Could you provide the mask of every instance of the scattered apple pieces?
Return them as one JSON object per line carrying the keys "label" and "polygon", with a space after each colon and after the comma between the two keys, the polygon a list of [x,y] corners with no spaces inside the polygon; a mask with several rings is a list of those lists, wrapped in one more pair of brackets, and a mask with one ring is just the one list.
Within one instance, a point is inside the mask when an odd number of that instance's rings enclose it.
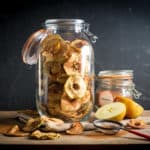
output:
{"label": "scattered apple pieces", "polygon": [[5,134],[4,132],[4,135],[9,136],[18,137],[22,137],[30,135],[27,133],[20,132],[20,129],[18,125],[15,125],[9,129]]}
{"label": "scattered apple pieces", "polygon": [[84,129],[81,123],[80,122],[77,122],[73,123],[71,128],[67,130],[66,131],[67,134],[73,135],[77,135],[83,133]]}
{"label": "scattered apple pieces", "polygon": [[60,138],[62,136],[60,134],[52,132],[42,132],[39,130],[35,130],[35,131],[31,133],[30,138],[41,140],[52,140]]}
{"label": "scattered apple pieces", "polygon": [[146,124],[147,125],[143,120],[137,119],[130,119],[128,123],[127,122],[127,126],[131,127],[132,128],[138,129],[142,129],[146,128]]}
{"label": "scattered apple pieces", "polygon": [[39,128],[42,124],[41,118],[37,117],[39,118],[32,119],[34,118],[30,118],[25,125],[25,126],[22,130],[26,132],[32,132]]}

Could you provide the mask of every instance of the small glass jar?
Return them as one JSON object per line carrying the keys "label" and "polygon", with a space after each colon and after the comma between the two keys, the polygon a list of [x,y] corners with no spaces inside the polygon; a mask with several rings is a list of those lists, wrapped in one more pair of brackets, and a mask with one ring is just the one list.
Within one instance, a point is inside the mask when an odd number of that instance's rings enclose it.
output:
{"label": "small glass jar", "polygon": [[107,70],[105,71],[101,71],[99,72],[97,82],[98,80],[98,86],[96,90],[96,106],[98,106],[99,107],[109,103],[113,102],[115,97],[118,96],[122,96],[127,97],[132,99],[135,98],[139,98],[141,94],[142,93],[138,92],[135,88],[135,84],[133,82],[133,70]]}
{"label": "small glass jar", "polygon": [[45,21],[44,28],[38,31],[31,35],[25,44],[23,50],[23,59],[26,64],[37,64],[36,71],[37,80],[36,93],[36,103],[37,109],[40,115],[45,115],[50,117],[54,117],[62,119],[68,122],[84,120],[88,119],[94,105],[94,53],[92,43],[95,43],[97,37],[92,34],[89,30],[89,25],[84,20],[78,19],[50,19]]}

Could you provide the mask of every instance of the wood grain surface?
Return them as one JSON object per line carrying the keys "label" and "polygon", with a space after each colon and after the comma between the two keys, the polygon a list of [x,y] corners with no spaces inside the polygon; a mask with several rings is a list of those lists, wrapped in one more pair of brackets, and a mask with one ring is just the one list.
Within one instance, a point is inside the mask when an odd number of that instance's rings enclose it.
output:
{"label": "wood grain surface", "polygon": [[[99,132],[95,131],[87,131],[80,135],[67,135],[62,133],[60,138],[56,140],[36,140],[30,139],[27,137],[11,137],[3,135],[3,133],[6,133],[9,128],[16,124],[22,125],[15,119],[17,112],[15,111],[0,111],[0,144],[3,145],[7,144],[8,145],[53,145],[120,145],[139,144],[150,144],[150,141],[147,140],[141,137],[131,134],[126,131],[120,131],[115,135],[105,135]],[[149,124],[150,122],[150,111],[145,111],[143,115],[144,116],[139,117]],[[150,125],[148,125],[146,129],[139,130],[142,132],[145,133],[150,134]]]}

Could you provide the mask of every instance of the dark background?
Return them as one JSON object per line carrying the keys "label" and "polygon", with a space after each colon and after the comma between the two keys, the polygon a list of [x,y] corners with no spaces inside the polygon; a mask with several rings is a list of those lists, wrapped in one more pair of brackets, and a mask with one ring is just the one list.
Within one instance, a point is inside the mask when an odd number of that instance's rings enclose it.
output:
{"label": "dark background", "polygon": [[114,69],[134,69],[134,81],[138,90],[142,92],[143,96],[137,101],[147,109],[150,109],[150,32],[150,1],[146,0],[134,0],[126,1],[128,0],[118,1],[114,0],[96,1],[92,0],[88,1],[86,0],[78,1],[66,0],[32,1],[34,0],[26,1],[11,1],[5,0],[3,4],[1,2],[0,9],[0,71],[0,110],[9,110],[18,109],[35,108],[35,66],[28,66],[22,63],[21,52],[23,44],[30,34],[41,28],[41,24],[47,19],[58,18],[80,18],[84,19],[91,24],[91,31],[97,35],[99,39],[94,47],[95,48],[96,64],[96,73],[101,70]]}

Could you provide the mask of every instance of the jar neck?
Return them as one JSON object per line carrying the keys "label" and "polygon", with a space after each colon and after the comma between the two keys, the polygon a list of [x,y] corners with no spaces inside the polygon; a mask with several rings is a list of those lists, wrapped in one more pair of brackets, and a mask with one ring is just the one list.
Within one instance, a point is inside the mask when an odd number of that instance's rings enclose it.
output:
{"label": "jar neck", "polygon": [[63,31],[67,30],[68,32],[68,30],[72,31],[77,32],[89,31],[89,24],[85,23],[84,20],[80,19],[49,19],[45,21],[43,26],[44,26],[45,29],[50,30],[55,33],[58,30],[65,30]]}
{"label": "jar neck", "polygon": [[58,32],[58,31],[63,32],[65,32],[69,34],[69,32],[81,33],[81,32],[85,34],[90,40],[92,43],[96,43],[96,41],[98,38],[98,37],[94,35],[94,34],[89,31],[89,24],[84,21],[85,20],[79,19],[49,19],[45,21],[43,25],[46,30],[49,30],[47,31],[54,34]]}

